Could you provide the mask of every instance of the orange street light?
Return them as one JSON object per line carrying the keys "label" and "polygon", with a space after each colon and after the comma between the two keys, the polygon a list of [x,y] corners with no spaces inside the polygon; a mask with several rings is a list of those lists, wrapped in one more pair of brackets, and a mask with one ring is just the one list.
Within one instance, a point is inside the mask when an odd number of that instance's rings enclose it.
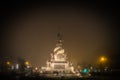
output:
{"label": "orange street light", "polygon": [[6,64],[9,65],[11,64],[10,61],[7,61]]}
{"label": "orange street light", "polygon": [[106,60],[108,59],[104,56],[102,56],[102,58],[101,56],[99,60],[100,64],[99,66],[101,70],[102,71],[103,71],[106,65]]}
{"label": "orange street light", "polygon": [[27,61],[25,61],[25,65],[29,65],[29,62]]}
{"label": "orange street light", "polygon": [[106,61],[108,59],[106,57],[102,56],[100,59],[101,64],[102,63]]}

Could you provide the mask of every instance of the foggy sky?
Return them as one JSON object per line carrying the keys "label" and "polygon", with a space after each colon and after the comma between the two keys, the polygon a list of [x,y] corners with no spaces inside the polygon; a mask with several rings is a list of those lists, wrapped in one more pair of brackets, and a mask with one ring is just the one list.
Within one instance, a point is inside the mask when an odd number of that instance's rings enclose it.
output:
{"label": "foggy sky", "polygon": [[98,11],[94,10],[84,7],[78,6],[80,7],[66,6],[47,6],[47,7],[42,5],[42,6],[30,8],[26,8],[18,11],[18,13],[14,13],[14,15],[10,16],[9,20],[5,22],[4,26],[6,26],[7,27],[3,29],[2,37],[3,35],[5,36],[1,38],[5,41],[3,41],[3,48],[2,52],[6,53],[6,55],[24,58],[31,62],[32,66],[44,66],[46,62],[46,61],[50,59],[50,54],[53,50],[54,49],[57,42],[57,33],[60,32],[63,36],[63,46],[68,56],[68,60],[69,60],[75,64],[78,63],[95,63],[99,56],[104,55],[109,56],[110,54],[111,47],[112,43],[111,36],[110,34],[111,28],[109,28],[110,25],[105,15],[99,12],[99,9]]}

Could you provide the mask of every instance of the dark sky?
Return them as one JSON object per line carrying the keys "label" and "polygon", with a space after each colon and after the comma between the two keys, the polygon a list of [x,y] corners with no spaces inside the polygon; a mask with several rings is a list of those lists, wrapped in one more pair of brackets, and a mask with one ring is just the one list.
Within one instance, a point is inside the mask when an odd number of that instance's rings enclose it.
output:
{"label": "dark sky", "polygon": [[118,60],[120,55],[119,50],[119,40],[120,42],[119,35],[119,3],[115,1],[111,1],[111,2],[106,0],[103,2],[99,0],[90,2],[90,1],[85,2],[65,1],[67,2],[59,1],[53,2],[53,1],[29,2],[17,1],[17,0],[14,2],[10,2],[0,3],[0,54],[0,58],[6,57],[6,56],[14,58],[20,57],[29,60],[33,66],[40,66],[45,65],[46,59],[47,61],[50,57],[50,53],[54,48],[57,41],[57,36],[55,35],[59,32],[61,32],[63,36],[64,43],[64,47],[68,56],[69,60],[74,63],[95,63],[99,56],[103,55],[107,56],[109,61],[113,65],[120,63]]}

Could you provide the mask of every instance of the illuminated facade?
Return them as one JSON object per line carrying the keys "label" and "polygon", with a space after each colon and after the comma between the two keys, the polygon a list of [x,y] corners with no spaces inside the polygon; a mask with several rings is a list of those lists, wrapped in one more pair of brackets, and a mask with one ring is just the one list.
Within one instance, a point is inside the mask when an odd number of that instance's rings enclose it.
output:
{"label": "illuminated facade", "polygon": [[46,67],[42,67],[42,69],[44,69],[46,71],[55,72],[53,71],[68,73],[76,73],[74,71],[74,67],[71,65],[73,64],[68,61],[67,60],[67,54],[66,56],[65,51],[63,47],[61,36],[59,33],[58,36],[59,39],[56,45],[56,46],[51,54],[51,59],[50,60],[46,62]]}

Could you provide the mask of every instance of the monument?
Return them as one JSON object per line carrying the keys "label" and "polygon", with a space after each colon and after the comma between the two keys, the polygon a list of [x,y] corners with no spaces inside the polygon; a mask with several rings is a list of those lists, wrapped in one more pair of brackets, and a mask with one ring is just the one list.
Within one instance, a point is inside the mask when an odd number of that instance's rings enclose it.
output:
{"label": "monument", "polygon": [[64,74],[69,74],[69,77],[71,73],[73,75],[77,73],[74,71],[74,67],[73,67],[72,63],[67,60],[67,54],[65,52],[65,48],[64,50],[63,45],[62,41],[63,43],[62,36],[61,34],[57,34],[58,40],[58,41],[55,48],[54,49],[51,54],[51,59],[46,62],[46,67],[42,67],[42,71],[43,69],[45,73],[46,72],[55,73],[55,72],[59,74],[62,73],[60,74],[66,75]]}

